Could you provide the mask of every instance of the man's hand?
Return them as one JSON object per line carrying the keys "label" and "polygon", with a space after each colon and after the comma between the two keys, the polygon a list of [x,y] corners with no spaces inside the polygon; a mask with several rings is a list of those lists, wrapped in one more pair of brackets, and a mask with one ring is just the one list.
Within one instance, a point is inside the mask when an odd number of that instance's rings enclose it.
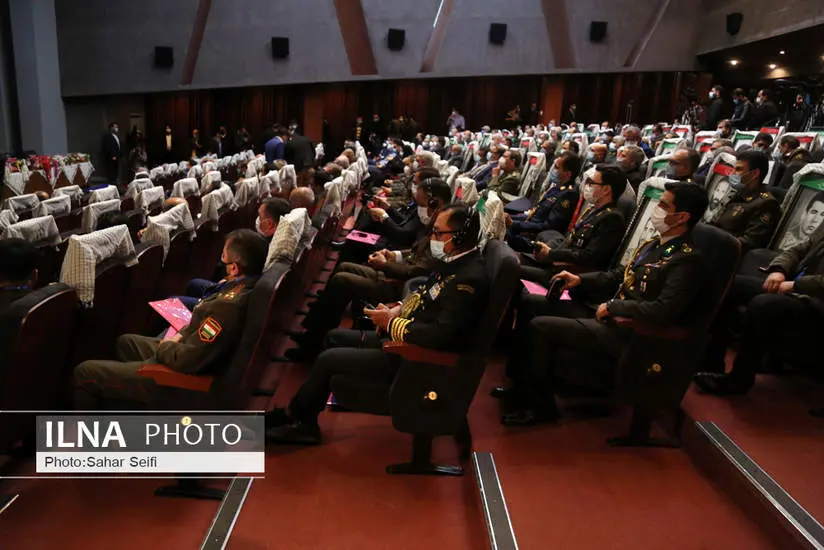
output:
{"label": "man's hand", "polygon": [[397,258],[395,253],[394,252],[387,249],[384,249],[378,252],[382,254],[388,263],[397,263]]}
{"label": "man's hand", "polygon": [[387,331],[391,320],[395,318],[400,310],[400,306],[389,309],[385,304],[380,304],[374,309],[369,309],[365,308],[363,312],[375,325],[379,330]]}
{"label": "man's hand", "polygon": [[497,177],[499,176],[501,171],[500,166],[496,166],[492,168],[492,177]]}
{"label": "man's hand", "polygon": [[375,195],[373,195],[373,201],[382,208],[386,209],[390,208],[390,205],[388,201],[381,196]]}
{"label": "man's hand", "polygon": [[596,320],[599,322],[604,322],[611,315],[607,307],[607,303],[603,303],[598,306],[596,313]]}
{"label": "man's hand", "polygon": [[512,225],[513,221],[510,215],[505,213],[504,215],[505,217],[505,226],[508,228]]}
{"label": "man's hand", "polygon": [[764,283],[763,288],[767,293],[777,293],[781,284],[785,282],[786,277],[784,273],[778,272],[774,272],[769,274]]}
{"label": "man's hand", "polygon": [[574,274],[567,271],[562,271],[556,275],[551,279],[556,280],[562,280],[564,283],[563,289],[566,290],[574,288],[581,284],[581,279],[579,276]]}
{"label": "man's hand", "polygon": [[377,269],[385,265],[389,261],[384,253],[385,249],[371,254],[368,259],[369,265]]}
{"label": "man's hand", "polygon": [[181,334],[178,331],[178,333],[171,337],[162,339],[160,343],[167,342],[179,342],[182,338]]}
{"label": "man's hand", "polygon": [[380,208],[369,208],[369,214],[372,219],[377,222],[381,222],[387,214],[384,209]]}
{"label": "man's hand", "polygon": [[795,281],[786,281],[781,283],[780,284],[777,293],[783,295],[789,294],[794,292],[794,287]]}
{"label": "man's hand", "polygon": [[535,257],[542,260],[548,258],[549,254],[551,250],[549,246],[542,242],[538,241],[536,243],[536,248],[534,252]]}

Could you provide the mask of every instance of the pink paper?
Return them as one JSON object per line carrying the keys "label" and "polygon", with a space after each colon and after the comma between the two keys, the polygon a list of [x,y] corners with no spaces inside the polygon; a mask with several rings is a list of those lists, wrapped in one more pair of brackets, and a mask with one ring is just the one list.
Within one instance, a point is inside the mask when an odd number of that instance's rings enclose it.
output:
{"label": "pink paper", "polygon": [[170,298],[163,300],[148,303],[149,305],[163,317],[170,324],[173,329],[177,332],[189,324],[192,314],[184,304],[178,298]]}
{"label": "pink paper", "polygon": [[167,331],[164,337],[164,339],[170,339],[174,337],[178,334],[178,331],[174,329],[175,328],[170,326]]}
{"label": "pink paper", "polygon": [[565,301],[570,301],[571,299],[570,295],[568,290],[564,290],[561,295],[560,298],[560,300]]}
{"label": "pink paper", "polygon": [[530,294],[542,296],[546,296],[549,290],[539,284],[529,281],[521,279],[522,283],[526,289]]}
{"label": "pink paper", "polygon": [[380,235],[360,231],[356,231],[352,230],[354,231],[350,231],[346,238],[349,240],[351,240],[372,245],[376,244],[380,238]]}

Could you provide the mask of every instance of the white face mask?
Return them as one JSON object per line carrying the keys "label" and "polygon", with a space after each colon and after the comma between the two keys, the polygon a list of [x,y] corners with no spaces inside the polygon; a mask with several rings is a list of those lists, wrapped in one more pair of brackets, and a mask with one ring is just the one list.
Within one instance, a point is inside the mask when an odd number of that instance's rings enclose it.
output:
{"label": "white face mask", "polygon": [[429,225],[430,219],[428,212],[428,208],[423,206],[418,206],[417,210],[418,216],[421,221],[424,225]]}
{"label": "white face mask", "polygon": [[263,233],[261,229],[261,221],[259,216],[258,216],[255,221],[255,228],[258,233],[262,235],[263,235]]}
{"label": "white face mask", "polygon": [[444,260],[446,256],[445,250],[445,246],[446,242],[434,240],[430,240],[430,250],[432,257],[438,260]]}
{"label": "white face mask", "polygon": [[416,171],[418,170],[419,166],[419,165],[418,161],[414,161],[412,165],[412,169]]}
{"label": "white face mask", "polygon": [[404,174],[406,175],[410,175],[412,172],[412,168],[408,166],[405,166],[404,169]]}
{"label": "white face mask", "polygon": [[594,186],[586,184],[583,187],[583,193],[584,201],[589,204],[594,204],[597,200],[594,190]]}
{"label": "white face mask", "polygon": [[489,151],[486,155],[486,159],[487,161],[491,161],[492,159],[492,153],[490,152]]}
{"label": "white face mask", "polygon": [[668,214],[662,207],[656,206],[653,211],[651,218],[651,222],[656,231],[660,234],[664,234],[671,229],[671,226],[665,221]]}

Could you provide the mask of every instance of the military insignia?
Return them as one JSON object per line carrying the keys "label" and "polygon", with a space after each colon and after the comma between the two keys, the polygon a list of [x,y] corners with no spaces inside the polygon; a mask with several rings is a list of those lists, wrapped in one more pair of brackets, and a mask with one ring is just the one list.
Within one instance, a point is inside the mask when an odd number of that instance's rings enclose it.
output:
{"label": "military insignia", "polygon": [[681,251],[686,254],[689,254],[693,252],[693,250],[687,243],[683,243],[681,247]]}
{"label": "military insignia", "polygon": [[570,204],[569,200],[568,200],[564,199],[566,200],[561,201],[561,206],[564,208],[568,208]]}
{"label": "military insignia", "polygon": [[760,194],[761,198],[766,199],[770,198],[770,194],[766,192],[764,192]]}
{"label": "military insignia", "polygon": [[474,289],[475,288],[470,285],[462,284],[458,284],[456,287],[458,291],[468,292],[466,293],[474,294]]}
{"label": "military insignia", "polygon": [[431,300],[433,300],[433,301],[437,299],[441,291],[442,287],[440,283],[437,284],[430,288],[429,292],[428,292]]}
{"label": "military insignia", "polygon": [[237,297],[241,290],[241,286],[235,286],[226,292],[221,294],[221,298],[226,301],[233,301]]}
{"label": "military insignia", "polygon": [[768,213],[763,213],[759,218],[759,220],[763,223],[769,223],[771,219],[771,215]]}
{"label": "military insignia", "polygon": [[203,321],[198,330],[198,335],[201,341],[205,343],[212,343],[222,331],[222,326],[217,320],[212,317],[208,317]]}
{"label": "military insignia", "polygon": [[421,296],[417,292],[411,294],[403,301],[400,314],[400,317],[404,318],[408,318],[417,310],[420,305],[421,301]]}
{"label": "military insignia", "polygon": [[735,206],[732,210],[732,216],[737,216],[744,212],[744,207],[742,206]]}

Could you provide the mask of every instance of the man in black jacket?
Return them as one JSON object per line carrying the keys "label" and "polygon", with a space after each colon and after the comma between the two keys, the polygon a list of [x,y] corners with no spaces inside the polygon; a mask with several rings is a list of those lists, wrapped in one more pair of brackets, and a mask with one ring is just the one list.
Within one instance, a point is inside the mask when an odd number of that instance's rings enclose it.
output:
{"label": "man in black jacket", "polygon": [[704,392],[716,394],[746,394],[755,382],[755,375],[764,358],[792,346],[797,353],[799,346],[805,346],[809,352],[816,346],[824,316],[824,224],[809,239],[779,254],[767,267],[769,274],[760,289],[750,284],[750,294],[745,298],[742,289],[738,289],[739,299],[734,303],[732,298],[725,299],[724,309],[746,304],[746,311],[738,351],[732,371],[728,374],[712,373],[698,373],[695,381]]}
{"label": "man in black jacket", "polygon": [[702,130],[709,131],[715,130],[719,121],[721,120],[723,116],[722,112],[723,108],[723,86],[717,85],[710,90],[709,95],[710,102],[707,107],[705,121],[702,127]]}
{"label": "man in black jacket", "polygon": [[318,444],[321,438],[317,418],[324,408],[331,390],[331,379],[337,375],[353,374],[391,382],[400,368],[400,357],[382,352],[382,345],[384,341],[405,342],[440,351],[463,352],[469,343],[486,306],[488,297],[488,282],[486,278],[485,261],[477,247],[480,224],[478,214],[461,205],[451,205],[442,210],[435,220],[430,242],[433,257],[441,262],[424,285],[406,297],[402,303],[391,307],[381,304],[375,309],[364,310],[381,332],[381,336],[373,332],[340,329],[331,331],[326,340],[326,350],[315,361],[308,379],[292,399],[287,409],[275,409],[267,414],[267,439],[281,443]]}
{"label": "man in black jacket", "polygon": [[747,96],[746,92],[741,88],[736,88],[733,93],[733,99],[735,106],[733,115],[730,122],[735,130],[745,130],[750,128],[751,122],[754,115],[754,108]]}
{"label": "man in black jacket", "polygon": [[[516,409],[503,417],[502,422],[508,425],[527,425],[556,419],[559,415],[554,399],[553,379],[557,352],[561,349],[569,349],[618,361],[631,330],[615,326],[614,317],[628,317],[635,321],[660,327],[671,326],[689,327],[697,321],[697,307],[705,273],[704,263],[691,242],[691,231],[704,214],[708,201],[705,191],[695,183],[668,183],[651,219],[660,236],[643,244],[626,267],[620,266],[610,271],[587,273],[579,276],[565,271],[555,276],[555,282],[572,291],[572,300],[562,301],[551,293],[546,297],[531,296],[524,300],[516,322],[516,339],[507,366],[507,374],[516,382],[513,389],[496,388],[493,394],[500,397],[515,396]],[[592,308],[596,303],[595,314],[593,319]]]}
{"label": "man in black jacket", "polygon": [[123,148],[118,135],[118,124],[113,122],[109,126],[109,132],[104,136],[102,146],[102,151],[105,161],[106,175],[109,182],[116,185],[118,182],[120,160],[123,155]]}
{"label": "man in black jacket", "polygon": [[759,130],[763,127],[772,126],[778,121],[779,117],[778,109],[776,105],[773,101],[771,92],[767,89],[763,89],[758,92],[756,99],[756,107],[751,122],[751,129]]}
{"label": "man in black jacket", "polygon": [[535,257],[540,267],[522,265],[522,271],[524,278],[547,285],[552,277],[566,266],[571,265],[601,270],[607,269],[623,237],[626,223],[623,215],[615,207],[616,200],[624,193],[627,183],[626,176],[616,165],[597,165],[594,172],[583,184],[583,190],[585,205],[573,228],[569,231],[562,246],[552,249],[546,243],[536,242]]}

